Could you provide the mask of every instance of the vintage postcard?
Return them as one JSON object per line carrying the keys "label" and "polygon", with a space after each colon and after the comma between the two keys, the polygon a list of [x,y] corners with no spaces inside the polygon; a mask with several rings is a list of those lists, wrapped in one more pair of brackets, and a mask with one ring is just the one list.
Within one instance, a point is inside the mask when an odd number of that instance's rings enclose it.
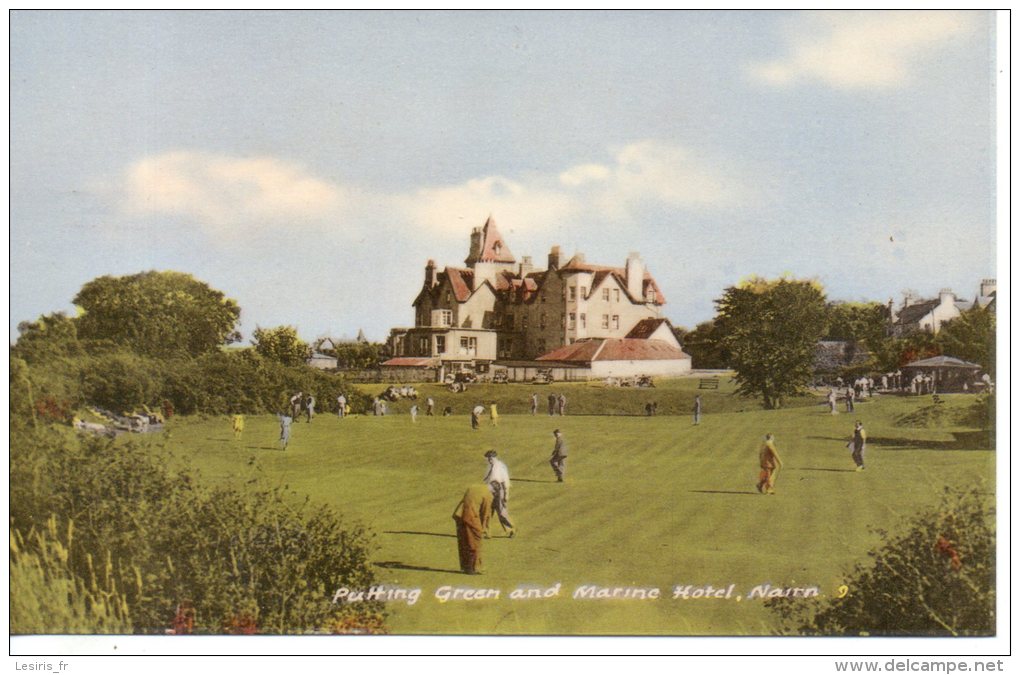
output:
{"label": "vintage postcard", "polygon": [[1005,372],[995,346],[1008,280],[997,264],[997,116],[1007,84],[997,71],[999,15],[986,11],[565,11],[205,12],[14,11],[10,15],[10,635],[13,654],[209,649],[186,636],[217,636],[223,654],[253,649],[235,635],[273,637],[256,650],[313,653],[384,649],[393,636],[644,638],[642,652],[679,645],[650,638],[737,638],[700,647],[706,653],[755,653],[767,637],[774,653],[848,653],[794,636],[853,638],[853,653],[993,653],[1003,635],[997,550],[1006,542],[995,413]]}

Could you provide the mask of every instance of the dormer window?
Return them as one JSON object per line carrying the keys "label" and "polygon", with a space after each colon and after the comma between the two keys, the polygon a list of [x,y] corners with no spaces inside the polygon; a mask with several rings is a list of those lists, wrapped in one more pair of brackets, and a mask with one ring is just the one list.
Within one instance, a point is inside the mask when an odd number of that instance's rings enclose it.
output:
{"label": "dormer window", "polygon": [[493,248],[494,252],[498,255],[501,251],[502,249],[502,245],[500,241],[496,241],[493,246]]}

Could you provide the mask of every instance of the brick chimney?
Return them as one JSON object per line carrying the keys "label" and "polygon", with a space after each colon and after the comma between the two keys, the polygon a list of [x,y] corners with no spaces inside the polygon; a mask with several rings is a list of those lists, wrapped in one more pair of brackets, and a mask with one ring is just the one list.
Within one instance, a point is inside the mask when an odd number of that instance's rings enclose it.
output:
{"label": "brick chimney", "polygon": [[427,288],[433,288],[437,282],[437,278],[435,260],[429,259],[425,268],[425,284]]}
{"label": "brick chimney", "polygon": [[558,245],[552,247],[548,257],[548,271],[554,271],[559,269],[561,255],[560,248]]}
{"label": "brick chimney", "polygon": [[982,279],[980,286],[980,297],[987,297],[996,291],[996,279]]}
{"label": "brick chimney", "polygon": [[627,292],[631,297],[639,302],[644,302],[643,286],[644,278],[644,266],[637,252],[631,252],[628,256],[626,263],[626,278]]}
{"label": "brick chimney", "polygon": [[482,249],[482,228],[476,227],[472,229],[470,237],[470,245],[469,254],[464,263],[471,266],[481,257]]}

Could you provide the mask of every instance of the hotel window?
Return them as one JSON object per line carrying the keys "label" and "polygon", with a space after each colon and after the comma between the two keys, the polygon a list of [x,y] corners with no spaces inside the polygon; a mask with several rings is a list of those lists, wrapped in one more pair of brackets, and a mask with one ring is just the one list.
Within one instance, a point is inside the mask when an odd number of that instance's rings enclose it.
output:
{"label": "hotel window", "polygon": [[585,286],[581,286],[580,289],[579,296],[581,300],[586,299],[587,295],[587,289]]}
{"label": "hotel window", "polygon": [[420,337],[419,340],[419,355],[431,355],[430,350],[429,339],[426,337]]}
{"label": "hotel window", "polygon": [[440,321],[440,326],[450,326],[452,323],[452,310],[441,310]]}
{"label": "hotel window", "polygon": [[612,319],[613,323],[613,329],[615,330],[619,330],[620,324],[619,319],[619,315],[613,315]]}
{"label": "hotel window", "polygon": [[614,297],[614,302],[619,302],[620,300],[620,289],[616,288],[618,289],[613,289]]}
{"label": "hotel window", "polygon": [[576,323],[576,317],[575,313],[569,313],[569,317],[568,326],[569,329],[575,329]]}
{"label": "hotel window", "polygon": [[446,352],[445,343],[445,336],[436,336],[436,354],[442,354]]}
{"label": "hotel window", "polygon": [[579,317],[580,321],[580,328],[582,329],[586,329],[586,315],[585,313],[581,313]]}
{"label": "hotel window", "polygon": [[608,302],[610,299],[610,289],[605,287],[602,291],[602,297],[603,301]]}
{"label": "hotel window", "polygon": [[609,320],[610,318],[608,314],[603,314],[602,317],[602,328],[604,329],[608,329],[609,327]]}
{"label": "hotel window", "polygon": [[570,286],[569,289],[569,300],[573,302],[576,298],[576,290],[577,290],[575,286]]}

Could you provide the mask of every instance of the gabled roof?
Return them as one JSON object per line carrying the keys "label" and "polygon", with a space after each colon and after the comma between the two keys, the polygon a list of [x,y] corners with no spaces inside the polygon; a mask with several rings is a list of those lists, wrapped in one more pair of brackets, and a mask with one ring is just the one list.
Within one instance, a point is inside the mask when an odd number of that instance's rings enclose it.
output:
{"label": "gabled roof", "polygon": [[473,270],[447,267],[443,273],[449,281],[454,294],[455,299],[459,302],[464,302],[472,295]]}
{"label": "gabled roof", "polygon": [[480,250],[477,256],[470,254],[464,263],[470,265],[476,262],[494,262],[515,263],[515,258],[500,233],[492,216],[490,215],[482,229]]}
{"label": "gabled roof", "polygon": [[672,326],[667,318],[646,318],[638,322],[625,337],[627,338],[648,339],[664,324],[668,325],[672,330]]}
{"label": "gabled roof", "polygon": [[538,361],[577,362],[589,363],[594,361],[643,360],[674,360],[691,359],[683,351],[661,340],[629,338],[605,338],[579,341],[559,348],[537,358]]}
{"label": "gabled roof", "polygon": [[914,304],[904,307],[899,313],[896,323],[901,324],[917,324],[929,313],[936,307],[941,304],[939,300],[935,299]]}
{"label": "gabled roof", "polygon": [[560,268],[559,272],[586,272],[594,274],[590,293],[594,293],[608,276],[614,277],[618,284],[632,301],[638,303],[643,303],[650,289],[654,290],[655,304],[666,304],[665,298],[651,274],[645,269],[643,276],[642,293],[644,297],[638,298],[631,297],[627,287],[626,278],[626,268],[588,264],[580,261],[578,256],[573,256],[566,265]]}

